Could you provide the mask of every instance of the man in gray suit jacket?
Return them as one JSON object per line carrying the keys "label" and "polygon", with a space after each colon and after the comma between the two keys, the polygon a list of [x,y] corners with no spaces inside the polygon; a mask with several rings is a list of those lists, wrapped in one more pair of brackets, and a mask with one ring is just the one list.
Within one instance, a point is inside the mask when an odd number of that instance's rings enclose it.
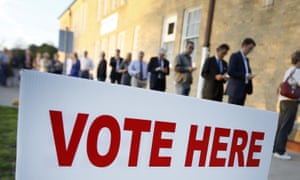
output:
{"label": "man in gray suit jacket", "polygon": [[192,72],[196,70],[196,68],[194,67],[192,67],[192,62],[191,55],[194,49],[194,42],[190,41],[187,41],[185,52],[182,53],[176,56],[175,61],[175,73],[176,89],[176,93],[179,94],[183,95],[188,96],[190,92],[190,87],[193,81]]}

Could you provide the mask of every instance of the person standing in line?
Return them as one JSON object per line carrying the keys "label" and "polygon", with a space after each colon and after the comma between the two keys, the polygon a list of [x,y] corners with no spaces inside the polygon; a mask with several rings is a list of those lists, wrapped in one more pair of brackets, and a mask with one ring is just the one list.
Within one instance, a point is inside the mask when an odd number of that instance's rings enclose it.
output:
{"label": "person standing in line", "polygon": [[84,52],[84,56],[80,59],[81,71],[81,77],[86,79],[90,79],[91,75],[90,77],[90,72],[94,69],[94,65],[92,61],[88,56],[88,52],[86,49]]}
{"label": "person standing in line", "polygon": [[80,68],[81,64],[80,66],[80,61],[78,57],[77,53],[73,53],[71,57],[72,61],[72,66],[69,76],[76,77],[80,77]]}
{"label": "person standing in line", "polygon": [[69,53],[71,54],[67,54],[66,65],[66,70],[65,74],[68,75],[70,75],[73,63],[73,58],[72,60],[73,54],[74,53]]}
{"label": "person standing in line", "polygon": [[190,88],[193,81],[193,77],[192,74],[196,69],[196,68],[192,66],[192,59],[191,54],[193,53],[194,47],[194,42],[190,41],[187,41],[185,49],[185,52],[182,53],[176,56],[175,61],[175,71],[176,93],[179,94],[183,95],[188,96],[190,92]]}
{"label": "person standing in line", "polygon": [[202,91],[202,98],[222,102],[224,93],[224,84],[226,81],[228,77],[227,70],[227,63],[224,59],[225,55],[227,54],[229,50],[229,46],[226,44],[222,44],[217,48],[216,53],[216,55],[211,57],[207,58],[202,69],[201,75],[204,79],[204,83]]}
{"label": "person standing in line", "polygon": [[3,52],[0,52],[0,82],[2,86],[7,86],[7,80],[9,72],[10,59],[9,56],[9,51],[6,47],[5,49],[4,47]]}
{"label": "person standing in line", "polygon": [[97,70],[97,77],[98,81],[103,81],[103,83],[106,79],[107,75],[107,62],[105,58],[105,53],[103,50],[100,55],[100,59]]}
{"label": "person standing in line", "polygon": [[253,91],[252,79],[256,76],[252,74],[252,73],[247,55],[255,48],[256,44],[254,40],[250,38],[245,38],[247,39],[244,39],[241,46],[241,50],[237,52],[232,54],[229,61],[228,72],[229,76],[230,76],[227,87],[226,93],[229,97],[228,103],[243,106],[245,103],[246,98],[247,94],[251,95]]}
{"label": "person standing in line", "polygon": [[144,52],[142,51],[141,50],[138,54],[138,60],[132,61],[129,66],[128,69],[128,71],[132,78],[131,79],[131,85],[135,87],[141,88],[145,88],[147,87],[148,71],[148,64],[143,60],[144,56]]}
{"label": "person standing in line", "polygon": [[41,62],[40,65],[40,71],[43,72],[50,72],[51,66],[51,62],[49,53],[45,52],[44,54],[43,52],[43,57],[40,62]]}
{"label": "person standing in line", "polygon": [[59,53],[56,53],[55,52],[54,57],[51,63],[52,63],[52,73],[57,74],[62,74],[63,70],[63,64],[60,62],[59,57]]}
{"label": "person standing in line", "polygon": [[121,84],[124,85],[131,86],[131,77],[129,73],[128,72],[128,67],[131,62],[132,58],[132,54],[130,53],[131,52],[127,53],[127,55],[125,59],[121,64],[120,66],[119,73],[121,73],[122,74],[121,79]]}
{"label": "person standing in line", "polygon": [[40,52],[38,52],[37,51],[36,56],[34,59],[33,64],[33,68],[38,71],[42,71],[41,68],[42,70],[41,66],[42,68],[42,56]]}
{"label": "person standing in line", "polygon": [[[292,131],[297,114],[299,101],[300,99],[291,99],[287,97],[280,95],[279,94],[280,108],[279,117],[277,130],[275,138],[275,141],[273,149],[273,156],[276,158],[286,160],[290,160],[291,156],[286,152],[286,145],[288,140],[288,136],[291,132]],[[291,79],[287,81],[292,85],[299,86],[300,84],[300,50],[298,50],[292,54],[291,61],[292,67],[291,67],[286,71],[284,76],[283,81],[286,81],[290,76],[290,78]]]}
{"label": "person standing in line", "polygon": [[120,49],[117,49],[116,52],[115,56],[110,59],[110,64],[109,64],[111,67],[111,71],[110,75],[111,83],[113,83],[117,82],[119,85],[121,82],[121,76],[122,74],[118,72],[120,68],[121,63],[123,62],[123,58],[121,57],[120,56]]}
{"label": "person standing in line", "polygon": [[160,48],[158,52],[158,57],[152,57],[150,60],[148,67],[148,72],[150,72],[151,73],[150,78],[150,89],[164,92],[166,89],[166,76],[169,75],[169,61],[165,58],[166,52],[167,51],[163,48]]}
{"label": "person standing in line", "polygon": [[33,58],[31,54],[31,52],[28,48],[28,51],[27,49],[25,53],[24,64],[24,69],[32,69],[33,67]]}

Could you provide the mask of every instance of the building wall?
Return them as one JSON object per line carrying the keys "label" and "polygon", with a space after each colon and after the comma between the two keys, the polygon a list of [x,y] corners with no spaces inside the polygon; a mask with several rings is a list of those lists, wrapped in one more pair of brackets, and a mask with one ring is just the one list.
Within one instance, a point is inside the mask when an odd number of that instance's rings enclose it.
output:
{"label": "building wall", "polygon": [[[119,48],[118,43],[119,38],[123,33],[124,45],[121,49],[123,57],[128,52],[133,52],[134,59],[138,50],[144,50],[146,60],[157,54],[157,49],[164,44],[163,42],[164,38],[163,31],[164,22],[167,18],[176,16],[175,31],[175,37],[173,41],[173,45],[170,62],[173,64],[175,56],[183,50],[182,42],[185,32],[184,27],[185,13],[194,8],[200,8],[200,20],[197,47],[194,57],[194,65],[199,69],[194,74],[194,82],[192,88],[191,95],[196,97],[201,55],[201,49],[203,44],[208,8],[208,0],[170,0],[158,1],[152,0],[116,0],[117,4],[115,8],[111,8],[114,0],[76,0],[69,9],[72,13],[71,20],[67,11],[60,17],[61,29],[71,23],[71,28],[75,33],[75,40],[74,45],[75,51],[81,51],[86,48],[96,64],[99,62],[98,54],[103,50],[107,53],[107,59],[113,55],[115,49]],[[254,95],[248,96],[246,105],[255,108],[266,110],[277,111],[277,88],[282,79],[284,72],[290,65],[290,56],[293,51],[300,48],[298,41],[300,32],[300,0],[274,0],[272,4],[267,6],[263,3],[267,1],[272,2],[272,0],[229,0],[225,1],[216,1],[213,27],[211,37],[211,50],[210,54],[213,55],[217,46],[222,43],[228,43],[231,48],[229,54],[224,58],[228,60],[231,53],[239,50],[241,42],[245,37],[253,37],[257,43],[257,47],[249,56],[253,72],[257,75],[254,81]],[[117,12],[118,15],[117,28],[109,33],[101,34],[102,23]],[[171,93],[175,92],[173,76],[173,69],[168,79],[167,91]],[[107,11],[105,11],[105,2],[108,2]],[[138,30],[138,38],[135,37]],[[126,4],[120,4],[122,1]]]}

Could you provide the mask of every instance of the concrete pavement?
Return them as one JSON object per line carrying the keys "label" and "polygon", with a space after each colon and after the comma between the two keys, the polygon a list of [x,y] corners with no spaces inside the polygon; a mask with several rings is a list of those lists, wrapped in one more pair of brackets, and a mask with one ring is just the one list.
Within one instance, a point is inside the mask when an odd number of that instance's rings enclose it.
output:
{"label": "concrete pavement", "polygon": [[[299,154],[291,152],[289,153],[291,154],[293,159],[291,160],[286,161],[273,158],[272,159],[271,166],[269,174],[269,180],[299,180],[300,178],[300,154]],[[0,105],[3,106],[13,106],[12,103],[14,99],[18,98],[19,94],[19,88],[15,87],[13,88],[1,87],[0,85]]]}
{"label": "concrete pavement", "polygon": [[291,152],[288,153],[292,156],[292,160],[281,160],[274,158],[272,158],[271,166],[269,174],[269,180],[299,180],[300,178],[300,154],[299,154]]}
{"label": "concrete pavement", "polygon": [[13,105],[12,106],[13,101],[19,97],[19,88],[17,87],[6,87],[0,86],[0,105],[3,106],[8,106],[12,107]]}

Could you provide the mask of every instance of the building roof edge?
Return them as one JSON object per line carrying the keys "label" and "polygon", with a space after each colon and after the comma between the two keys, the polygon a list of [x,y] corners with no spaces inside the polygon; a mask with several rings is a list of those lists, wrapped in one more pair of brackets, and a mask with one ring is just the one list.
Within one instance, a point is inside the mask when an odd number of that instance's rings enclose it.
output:
{"label": "building roof edge", "polygon": [[77,0],[73,0],[73,2],[60,14],[57,19],[59,20],[73,5]]}

